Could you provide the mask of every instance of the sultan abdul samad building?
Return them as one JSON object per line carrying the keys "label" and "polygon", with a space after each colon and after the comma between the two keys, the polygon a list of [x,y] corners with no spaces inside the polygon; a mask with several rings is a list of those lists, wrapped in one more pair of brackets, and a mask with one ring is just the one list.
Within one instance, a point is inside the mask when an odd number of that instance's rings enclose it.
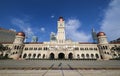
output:
{"label": "sultan abdul samad building", "polygon": [[[58,20],[57,25],[58,27],[57,34],[51,33],[50,41],[48,42],[37,42],[35,38],[34,41],[35,42],[24,42],[25,37],[25,33],[24,32],[20,32],[16,33],[15,38],[12,39],[14,39],[13,42],[1,42],[1,47],[2,45],[3,47],[3,49],[2,48],[0,50],[3,50],[5,51],[1,52],[1,56],[6,56],[13,59],[85,59],[102,60],[106,60],[120,58],[120,48],[117,47],[120,47],[120,43],[110,43],[107,41],[107,37],[105,33],[104,32],[100,32],[96,34],[95,33],[93,30],[93,34],[96,35],[97,42],[95,43],[86,43],[74,42],[65,38],[65,22],[62,16]],[[15,35],[11,36],[14,37],[14,36]],[[6,39],[5,36],[4,39]],[[1,39],[2,41],[2,36]]]}

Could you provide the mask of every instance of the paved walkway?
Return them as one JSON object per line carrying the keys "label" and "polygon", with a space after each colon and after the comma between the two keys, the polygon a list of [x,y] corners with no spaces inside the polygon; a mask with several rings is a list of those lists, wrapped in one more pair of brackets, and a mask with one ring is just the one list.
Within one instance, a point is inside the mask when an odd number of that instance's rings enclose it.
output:
{"label": "paved walkway", "polygon": [[120,70],[0,70],[0,76],[120,76]]}

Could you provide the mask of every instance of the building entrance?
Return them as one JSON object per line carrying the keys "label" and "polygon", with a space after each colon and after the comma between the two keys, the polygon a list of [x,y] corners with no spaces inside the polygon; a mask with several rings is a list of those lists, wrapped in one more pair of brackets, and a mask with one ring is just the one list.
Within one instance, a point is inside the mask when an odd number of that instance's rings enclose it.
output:
{"label": "building entrance", "polygon": [[73,59],[73,55],[74,54],[70,53],[69,52],[68,59]]}
{"label": "building entrance", "polygon": [[58,59],[65,59],[65,54],[63,53],[59,53],[58,55]]}
{"label": "building entrance", "polygon": [[54,54],[52,52],[50,55],[50,59],[54,59]]}

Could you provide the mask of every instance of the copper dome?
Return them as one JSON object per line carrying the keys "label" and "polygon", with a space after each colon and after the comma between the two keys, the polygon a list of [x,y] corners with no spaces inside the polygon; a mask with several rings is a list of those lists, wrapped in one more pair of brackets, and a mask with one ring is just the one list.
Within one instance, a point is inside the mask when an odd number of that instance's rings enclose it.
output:
{"label": "copper dome", "polygon": [[23,32],[19,32],[15,35],[22,36],[26,37],[25,36],[25,33]]}
{"label": "copper dome", "polygon": [[99,32],[98,34],[97,32],[97,37],[100,36],[105,36],[105,33],[103,32]]}

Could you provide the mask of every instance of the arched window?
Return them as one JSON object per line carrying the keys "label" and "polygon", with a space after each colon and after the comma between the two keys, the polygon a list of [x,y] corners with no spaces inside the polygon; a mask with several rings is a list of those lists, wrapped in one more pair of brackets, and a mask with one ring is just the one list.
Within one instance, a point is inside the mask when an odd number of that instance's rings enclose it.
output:
{"label": "arched window", "polygon": [[89,58],[89,54],[86,54],[86,57]]}
{"label": "arched window", "polygon": [[19,48],[19,46],[17,46],[17,51]]}
{"label": "arched window", "polygon": [[84,58],[85,58],[84,54],[81,54],[81,57]]}
{"label": "arched window", "polygon": [[23,58],[26,58],[27,56],[27,54],[25,54],[24,53]]}
{"label": "arched window", "polygon": [[30,59],[31,55],[31,54],[29,54],[28,56]]}
{"label": "arched window", "polygon": [[0,54],[0,56],[3,56],[3,54]]}
{"label": "arched window", "polygon": [[77,47],[75,47],[75,50],[79,50],[79,48]]}
{"label": "arched window", "polygon": [[88,50],[88,48],[85,48],[85,50]]}
{"label": "arched window", "polygon": [[17,46],[14,46],[14,49],[17,49]]}
{"label": "arched window", "polygon": [[120,54],[117,55],[120,57]]}
{"label": "arched window", "polygon": [[54,53],[51,53],[50,55],[50,59],[54,59]]}
{"label": "arched window", "polygon": [[96,58],[99,58],[99,55],[97,54],[95,54]]}
{"label": "arched window", "polygon": [[94,58],[94,54],[91,54],[91,58],[93,59]]}
{"label": "arched window", "polygon": [[25,49],[26,50],[28,50],[27,46]]}
{"label": "arched window", "polygon": [[43,60],[45,58],[45,54],[43,54]]}
{"label": "arched window", "polygon": [[34,48],[34,50],[37,50],[37,48]]}
{"label": "arched window", "polygon": [[37,57],[38,58],[42,55],[40,54],[38,54]]}
{"label": "arched window", "polygon": [[8,54],[6,54],[5,57],[8,57]]}
{"label": "arched window", "polygon": [[20,55],[20,59],[21,57],[23,55]]}
{"label": "arched window", "polygon": [[71,53],[68,54],[68,59],[73,59],[73,54]]}
{"label": "arched window", "polygon": [[38,50],[42,50],[41,46],[39,49],[38,47]]}
{"label": "arched window", "polygon": [[106,49],[109,49],[107,48],[109,47],[105,46]]}
{"label": "arched window", "polygon": [[37,57],[36,56],[36,54],[33,54],[33,58]]}
{"label": "arched window", "polygon": [[102,49],[103,49],[102,45],[101,48]]}
{"label": "arched window", "polygon": [[77,58],[80,58],[79,54],[77,54]]}
{"label": "arched window", "polygon": [[15,53],[17,54],[17,50]]}
{"label": "arched window", "polygon": [[115,53],[114,56],[117,56]]}

